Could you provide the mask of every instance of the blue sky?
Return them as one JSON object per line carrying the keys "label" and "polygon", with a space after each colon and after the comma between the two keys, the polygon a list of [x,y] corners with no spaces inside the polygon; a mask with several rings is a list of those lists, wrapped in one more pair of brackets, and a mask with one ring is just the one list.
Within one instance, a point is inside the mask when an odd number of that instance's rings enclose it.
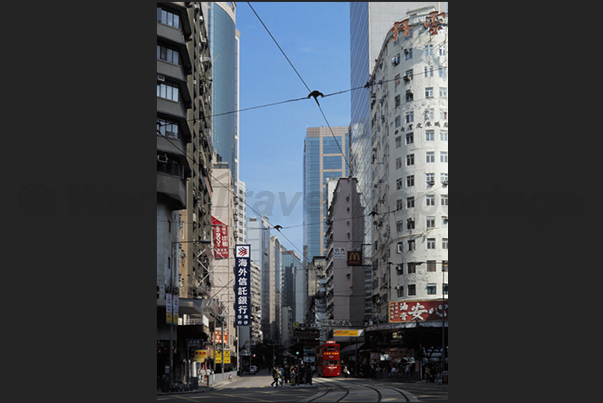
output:
{"label": "blue sky", "polygon": [[[300,253],[303,247],[303,146],[307,127],[328,126],[313,98],[239,113],[240,150],[240,179],[246,183],[248,193],[247,204],[259,211],[262,204],[269,209],[265,212],[272,225],[282,225],[282,236],[272,229],[272,235],[278,235],[283,245]],[[252,2],[252,6],[310,89],[326,94],[350,89],[349,3],[295,2],[256,3]],[[240,34],[240,109],[305,97],[309,92],[253,11],[247,2],[237,2],[236,24]],[[344,94],[327,97],[319,101],[331,127],[350,125],[350,92]],[[248,218],[257,215],[248,206]]]}

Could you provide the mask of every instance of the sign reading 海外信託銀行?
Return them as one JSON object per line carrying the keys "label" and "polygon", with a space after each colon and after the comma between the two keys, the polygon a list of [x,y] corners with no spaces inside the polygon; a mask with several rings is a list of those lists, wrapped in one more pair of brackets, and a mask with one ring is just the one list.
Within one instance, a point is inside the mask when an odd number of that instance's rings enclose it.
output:
{"label": "sign reading \u6d77\u5916\u4fe1\u8a17\u9280\u884c", "polygon": [[250,245],[246,244],[236,244],[235,248],[235,311],[236,319],[235,324],[238,326],[250,326],[250,301],[251,297],[250,282]]}

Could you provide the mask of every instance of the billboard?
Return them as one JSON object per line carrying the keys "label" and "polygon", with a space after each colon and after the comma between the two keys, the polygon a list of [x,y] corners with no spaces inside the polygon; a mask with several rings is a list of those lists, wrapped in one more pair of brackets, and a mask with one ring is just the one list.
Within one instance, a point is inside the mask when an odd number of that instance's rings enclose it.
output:
{"label": "billboard", "polygon": [[395,301],[389,303],[389,323],[399,323],[404,322],[441,320],[448,315],[448,301],[436,300],[423,300],[419,301]]}
{"label": "billboard", "polygon": [[251,321],[251,311],[250,268],[250,245],[246,244],[237,244],[235,247],[235,311],[236,318],[235,323],[238,326],[249,326]]}
{"label": "billboard", "polygon": [[362,251],[348,251],[347,254],[347,265],[350,266],[361,266],[362,264]]}
{"label": "billboard", "polygon": [[228,226],[213,216],[211,218],[211,223],[213,228],[214,244],[214,257],[217,259],[229,258]]}

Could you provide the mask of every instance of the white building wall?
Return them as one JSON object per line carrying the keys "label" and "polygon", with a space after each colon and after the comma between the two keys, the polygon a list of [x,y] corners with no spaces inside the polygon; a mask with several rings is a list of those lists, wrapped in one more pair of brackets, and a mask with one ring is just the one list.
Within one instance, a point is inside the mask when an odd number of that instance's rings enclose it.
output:
{"label": "white building wall", "polygon": [[[374,262],[377,266],[374,294],[380,294],[380,309],[376,312],[379,318],[387,320],[388,302],[401,300],[442,299],[442,283],[448,283],[448,272],[442,272],[442,262],[448,260],[448,250],[443,248],[443,241],[448,239],[448,229],[447,224],[448,206],[442,204],[442,195],[448,195],[448,185],[442,179],[442,174],[448,174],[448,37],[446,25],[437,35],[430,35],[424,25],[425,15],[430,9],[410,19],[412,28],[410,37],[406,38],[403,32],[399,32],[398,40],[394,43],[391,32],[386,38],[373,73],[375,85],[370,89],[375,98],[371,111],[374,164],[373,194],[378,214],[373,220],[373,238],[377,251]],[[408,263],[425,262],[416,268],[416,273],[408,274]],[[436,261],[435,272],[427,272],[427,261]],[[427,294],[428,284],[436,284],[436,294]],[[434,185],[428,184],[426,178],[427,173],[434,173]],[[414,74],[408,82],[402,78],[411,68]],[[414,284],[416,288],[416,295],[408,295],[408,286]],[[407,229],[407,219],[414,219],[415,229]],[[415,240],[415,251],[409,250],[408,240]],[[435,249],[427,249],[429,239],[435,240]],[[407,178],[414,175],[414,186],[408,186]],[[434,227],[427,227],[427,219],[433,217]],[[427,152],[433,153],[433,162],[427,162]],[[407,90],[412,91],[412,100],[406,101]],[[414,207],[408,207],[408,200],[414,196]],[[432,195],[435,205],[427,205],[427,200]],[[404,288],[402,296],[398,296],[397,286]],[[407,60],[405,50],[410,53],[412,48],[412,57]],[[413,114],[412,121],[406,121],[406,115]],[[396,268],[401,264],[403,268],[403,275]],[[432,88],[433,92],[426,95],[426,88]],[[401,77],[397,85],[395,78],[398,73]],[[399,106],[396,106],[396,96],[400,97]],[[412,166],[406,159],[412,155]],[[406,138],[412,132],[412,142]],[[399,63],[393,61],[399,54]]]}

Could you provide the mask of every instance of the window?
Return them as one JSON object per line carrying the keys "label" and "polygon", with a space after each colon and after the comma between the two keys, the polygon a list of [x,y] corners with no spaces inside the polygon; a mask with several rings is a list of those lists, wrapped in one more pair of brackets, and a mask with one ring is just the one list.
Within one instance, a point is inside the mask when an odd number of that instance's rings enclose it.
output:
{"label": "window", "polygon": [[442,216],[442,223],[441,227],[444,228],[448,228],[448,217],[446,216]]}
{"label": "window", "polygon": [[401,190],[402,188],[402,178],[400,178],[396,180],[396,190]]}
{"label": "window", "polygon": [[[397,232],[402,232],[403,230],[403,223],[404,222],[400,221],[396,223],[396,226]],[[400,250],[399,253],[401,253]]]}
{"label": "window", "polygon": [[396,287],[397,293],[397,297],[403,297],[404,295],[404,290],[403,286],[398,286]]}
{"label": "window", "polygon": [[428,283],[427,286],[427,295],[435,295],[436,293],[436,284],[434,283]]}
{"label": "window", "polygon": [[398,96],[395,96],[395,106],[396,108],[400,106],[401,104],[400,95],[396,95]]}
{"label": "window", "polygon": [[399,136],[395,138],[395,144],[396,148],[400,148],[401,146],[401,136]]}
{"label": "window", "polygon": [[175,28],[180,28],[180,26],[179,15],[171,12],[166,11],[159,7],[157,7],[157,21]]}
{"label": "window", "polygon": [[341,169],[342,167],[342,157],[340,156],[324,156],[323,159],[323,169]]}
{"label": "window", "polygon": [[412,69],[405,71],[405,76],[408,80],[412,79],[413,75],[413,71]]}
{"label": "window", "polygon": [[179,99],[178,94],[178,87],[173,85],[158,82],[157,85],[157,97],[158,97],[178,102]]}
{"label": "window", "polygon": [[440,113],[440,119],[443,120],[448,120],[448,115],[447,110],[441,110]]}
{"label": "window", "polygon": [[434,161],[434,152],[426,152],[426,163],[433,163]]}
{"label": "window", "polygon": [[430,216],[426,218],[426,227],[429,228],[435,228],[435,217],[431,216]]}
{"label": "window", "polygon": [[414,175],[411,175],[406,177],[406,183],[407,187],[410,187],[414,186]]}
{"label": "window", "polygon": [[397,159],[396,157],[396,169],[400,169],[402,165],[401,158],[402,157],[398,157]]}
{"label": "window", "polygon": [[395,89],[397,92],[397,89],[400,83],[400,74],[397,74],[395,77]]}
{"label": "window", "polygon": [[401,117],[399,116],[398,115],[395,119],[395,127],[397,128],[401,126]]}
{"label": "window", "polygon": [[[397,253],[403,253],[403,243],[398,243],[397,246]],[[401,264],[397,266],[397,270],[401,271],[400,272],[399,274],[403,274],[403,264]]]}
{"label": "window", "polygon": [[448,283],[443,283],[443,293],[444,295],[448,295]]}
{"label": "window", "polygon": [[406,156],[406,165],[409,166],[414,165],[414,154],[411,154]]}
{"label": "window", "polygon": [[435,195],[427,195],[425,201],[426,199],[426,206],[435,206]]}
{"label": "window", "polygon": [[427,249],[433,250],[434,248],[435,250],[435,238],[428,238],[427,241]]}
{"label": "window", "polygon": [[434,260],[430,260],[432,261],[427,261],[427,272],[436,272],[436,261]]}
{"label": "window", "polygon": [[407,230],[415,229],[415,223],[414,218],[411,218],[407,219]]}
{"label": "window", "polygon": [[424,50],[425,56],[433,56],[433,45],[429,44],[431,45],[425,45]]}
{"label": "window", "polygon": [[406,287],[408,287],[408,296],[412,296],[416,295],[416,288],[415,284],[410,284]]}
{"label": "window", "polygon": [[406,136],[406,145],[414,143],[414,134],[412,133],[407,133]]}
{"label": "window", "polygon": [[408,48],[410,49],[404,49],[405,56],[405,60],[408,60],[412,59],[412,48]]}
{"label": "window", "polygon": [[406,90],[406,102],[414,101],[413,100],[413,94],[410,90]]}
{"label": "window", "polygon": [[425,98],[433,98],[433,87],[426,87],[425,90]]}
{"label": "window", "polygon": [[439,77],[442,78],[446,78],[446,67],[439,67],[438,69]]}
{"label": "window", "polygon": [[444,260],[443,262],[442,260],[442,272],[448,272],[448,260]]}
{"label": "window", "polygon": [[434,109],[432,108],[428,108],[430,109],[426,109],[424,113],[424,121],[433,120],[434,118]]}
{"label": "window", "polygon": [[442,241],[442,249],[446,249],[447,251],[448,247],[448,240],[447,238],[443,238]]}
{"label": "window", "polygon": [[441,195],[441,205],[444,206],[448,206],[448,195]]}
{"label": "window", "polygon": [[407,208],[414,208],[415,204],[415,198],[413,197],[409,197],[405,200],[407,201]]}
{"label": "window", "polygon": [[440,152],[440,162],[444,163],[448,163],[448,153],[446,152]]}
{"label": "window", "polygon": [[[415,250],[415,241],[413,240],[409,240],[408,243],[408,250],[411,251]],[[408,263],[408,271],[409,273],[413,273],[415,272],[413,263]],[[411,272],[411,268],[412,266],[412,270]]]}
{"label": "window", "polygon": [[161,134],[163,136],[178,139],[179,128],[178,123],[171,121],[166,120],[157,118],[157,130],[158,130],[157,134]]}
{"label": "window", "polygon": [[446,182],[447,184],[448,180],[448,173],[441,173],[441,181],[442,183]]}
{"label": "window", "polygon": [[179,52],[160,45],[157,45],[157,59],[165,61],[171,63],[179,65]]}
{"label": "window", "polygon": [[446,46],[441,45],[439,48],[439,56],[446,56]]}
{"label": "window", "polygon": [[328,137],[322,138],[323,154],[337,154],[341,153],[341,144],[342,144],[340,135],[335,137]]}
{"label": "window", "polygon": [[447,143],[448,139],[448,132],[446,131],[440,131],[440,141],[446,141]]}
{"label": "window", "polygon": [[435,184],[434,173],[426,173],[426,183],[428,186],[433,185]]}
{"label": "window", "polygon": [[411,262],[412,263],[408,263],[408,274],[416,273],[416,264]]}
{"label": "window", "polygon": [[426,130],[426,141],[434,141],[434,130]]}
{"label": "window", "polygon": [[406,123],[410,123],[414,122],[414,111],[410,111],[405,114]]}
{"label": "window", "polygon": [[402,210],[403,208],[403,199],[397,199],[396,205],[396,209],[398,210]]}
{"label": "window", "polygon": [[433,66],[429,66],[429,70],[427,65],[426,67],[425,65],[424,70],[424,76],[427,77],[433,77],[433,70],[434,70]]}
{"label": "window", "polygon": [[439,97],[442,98],[447,98],[447,87],[440,87],[439,90]]}

